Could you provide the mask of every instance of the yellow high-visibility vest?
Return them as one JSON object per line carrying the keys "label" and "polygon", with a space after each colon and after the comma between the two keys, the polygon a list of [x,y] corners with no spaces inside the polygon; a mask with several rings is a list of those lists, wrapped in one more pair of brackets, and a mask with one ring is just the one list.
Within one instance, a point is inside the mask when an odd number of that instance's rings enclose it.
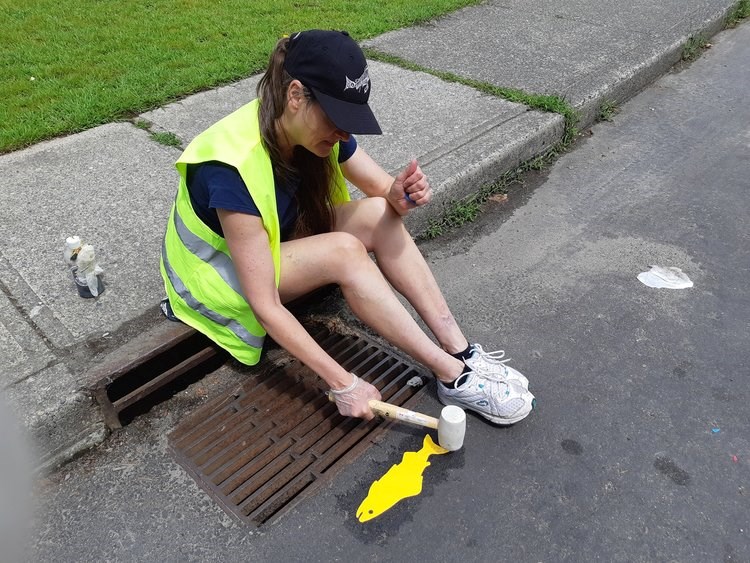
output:
{"label": "yellow high-visibility vest", "polygon": [[[221,120],[199,135],[191,142],[175,164],[180,177],[175,202],[171,210],[162,248],[160,268],[172,310],[179,319],[211,339],[242,363],[252,365],[258,363],[266,331],[257,320],[243,294],[225,239],[212,231],[195,213],[191,204],[186,182],[187,165],[217,160],[237,169],[260,213],[263,225],[268,235],[275,272],[275,282],[278,288],[280,276],[280,229],[271,161],[261,141],[258,116],[259,105],[257,98]],[[338,144],[331,153],[334,171],[331,189],[333,203],[340,203],[350,199],[338,162]]]}

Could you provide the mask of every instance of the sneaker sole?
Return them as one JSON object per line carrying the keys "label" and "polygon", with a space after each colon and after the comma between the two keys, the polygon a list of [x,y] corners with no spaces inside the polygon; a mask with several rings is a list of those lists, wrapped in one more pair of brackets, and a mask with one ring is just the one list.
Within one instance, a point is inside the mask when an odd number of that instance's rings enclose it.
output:
{"label": "sneaker sole", "polygon": [[512,418],[506,418],[494,416],[475,409],[462,403],[443,400],[439,395],[438,397],[439,401],[446,406],[450,405],[457,406],[465,410],[471,411],[495,424],[502,426],[507,426],[512,425],[524,419],[531,414],[536,405],[536,398],[532,399],[531,407],[528,411],[516,416]]}

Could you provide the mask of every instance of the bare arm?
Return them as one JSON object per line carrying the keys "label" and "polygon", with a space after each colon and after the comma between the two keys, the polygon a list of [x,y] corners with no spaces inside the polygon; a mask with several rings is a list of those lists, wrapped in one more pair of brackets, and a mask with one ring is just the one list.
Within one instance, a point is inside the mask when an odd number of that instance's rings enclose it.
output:
{"label": "bare arm", "polygon": [[277,343],[319,375],[333,389],[345,388],[352,383],[352,376],[325,352],[281,302],[274,278],[274,267],[267,234],[259,217],[220,209],[218,215],[241,286],[248,301],[259,322]]}
{"label": "bare arm", "polygon": [[375,162],[359,145],[354,154],[341,165],[343,176],[369,197],[385,197],[398,214],[405,215],[415,207],[427,204],[431,200],[432,191],[426,177],[417,163],[416,159],[412,160],[398,176],[394,178]]}

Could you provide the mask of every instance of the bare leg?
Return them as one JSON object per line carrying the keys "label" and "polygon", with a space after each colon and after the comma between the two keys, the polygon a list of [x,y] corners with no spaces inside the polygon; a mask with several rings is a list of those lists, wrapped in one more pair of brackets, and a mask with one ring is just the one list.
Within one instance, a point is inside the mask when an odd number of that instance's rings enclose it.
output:
{"label": "bare leg", "polygon": [[457,324],[427,263],[403,224],[402,220],[393,210],[384,198],[367,198],[369,199],[344,204],[337,209],[336,229],[354,234],[364,244],[368,251],[374,252],[378,265],[392,286],[408,300],[433,333],[443,348],[451,354],[464,350],[468,345],[467,341]]}
{"label": "bare leg", "polygon": [[357,316],[394,345],[428,367],[443,381],[453,381],[463,370],[463,363],[447,353],[433,342],[420,328],[395,295],[377,265],[371,260],[363,243],[357,237],[345,232],[333,232],[286,242],[281,244],[281,277],[279,291],[282,302],[287,302],[326,284],[335,283],[339,285],[349,305]]}

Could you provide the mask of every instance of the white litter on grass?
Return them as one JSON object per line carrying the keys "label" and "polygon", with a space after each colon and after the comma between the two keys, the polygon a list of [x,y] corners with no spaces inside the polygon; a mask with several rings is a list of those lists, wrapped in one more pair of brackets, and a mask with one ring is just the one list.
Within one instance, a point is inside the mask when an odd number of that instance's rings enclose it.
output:
{"label": "white litter on grass", "polygon": [[659,288],[681,289],[693,287],[693,283],[685,273],[680,268],[674,267],[665,267],[656,265],[652,265],[651,270],[647,272],[642,272],[637,276],[640,281],[648,287]]}

